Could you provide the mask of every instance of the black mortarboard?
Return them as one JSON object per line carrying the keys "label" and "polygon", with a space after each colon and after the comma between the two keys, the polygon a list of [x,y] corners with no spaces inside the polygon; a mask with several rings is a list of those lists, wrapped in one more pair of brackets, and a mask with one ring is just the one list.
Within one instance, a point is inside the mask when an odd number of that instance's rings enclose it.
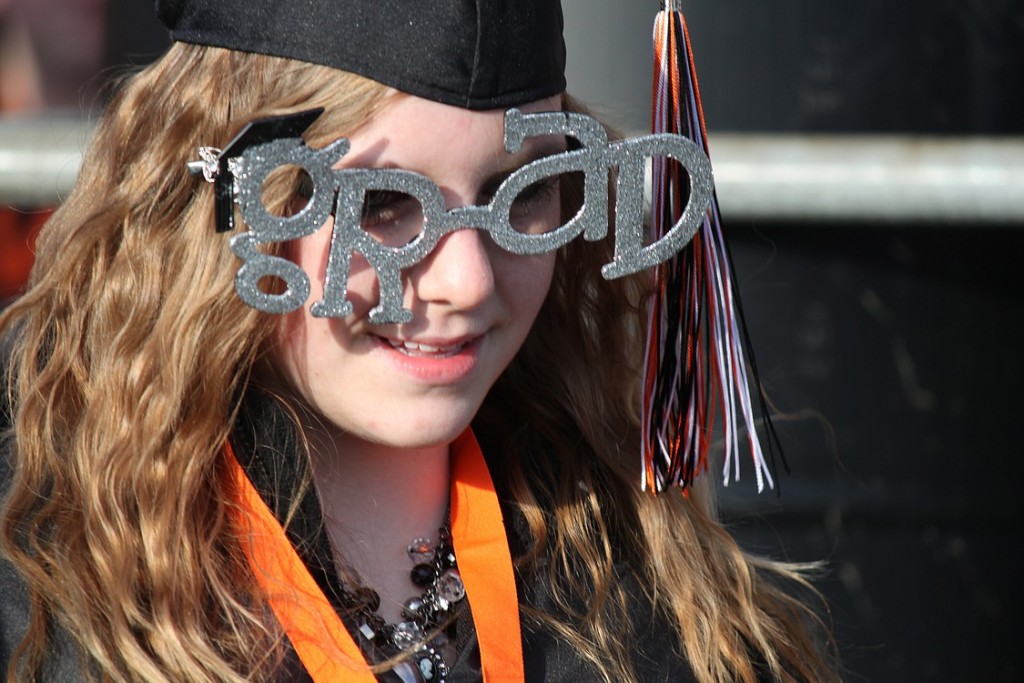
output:
{"label": "black mortarboard", "polygon": [[173,40],[291,58],[354,72],[413,95],[469,109],[506,108],[557,94],[564,90],[565,49],[562,35],[563,19],[559,0],[260,0],[156,0],[158,16],[169,29]]}

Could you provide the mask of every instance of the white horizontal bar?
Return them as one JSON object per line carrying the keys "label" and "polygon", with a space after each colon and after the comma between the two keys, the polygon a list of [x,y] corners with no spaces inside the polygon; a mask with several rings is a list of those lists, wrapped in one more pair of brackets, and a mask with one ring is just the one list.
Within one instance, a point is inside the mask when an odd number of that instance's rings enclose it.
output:
{"label": "white horizontal bar", "polygon": [[69,191],[78,173],[82,154],[92,130],[91,126],[74,117],[57,117],[38,116],[34,117],[0,117],[0,206],[11,206],[29,209],[56,205]]}
{"label": "white horizontal bar", "polygon": [[[710,145],[718,194],[725,219],[821,221],[1024,224],[1024,138],[956,138],[848,135],[843,136],[712,134]],[[0,119],[0,204],[30,208],[58,203],[72,186],[91,127],[77,120],[40,118]]]}
{"label": "white horizontal bar", "polygon": [[710,149],[722,212],[726,217],[808,221],[815,220],[984,223],[1024,223],[1024,138],[947,138],[900,136],[800,136],[719,134],[710,138]]}

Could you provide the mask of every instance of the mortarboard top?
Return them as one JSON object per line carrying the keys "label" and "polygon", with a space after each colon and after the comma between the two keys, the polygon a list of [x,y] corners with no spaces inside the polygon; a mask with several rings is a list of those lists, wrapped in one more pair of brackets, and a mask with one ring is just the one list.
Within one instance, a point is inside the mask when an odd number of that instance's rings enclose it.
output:
{"label": "mortarboard top", "polygon": [[554,95],[565,90],[565,50],[562,34],[563,21],[560,0],[157,0],[157,11],[173,40],[290,58],[354,72],[412,95],[468,109],[506,108]]}

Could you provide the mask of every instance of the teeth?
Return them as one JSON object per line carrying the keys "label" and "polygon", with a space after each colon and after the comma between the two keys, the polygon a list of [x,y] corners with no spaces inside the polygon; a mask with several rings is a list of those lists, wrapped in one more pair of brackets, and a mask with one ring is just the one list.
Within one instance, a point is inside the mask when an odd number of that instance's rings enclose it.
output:
{"label": "teeth", "polygon": [[388,338],[387,340],[392,347],[400,351],[407,353],[412,353],[438,355],[450,355],[458,352],[465,344],[458,344],[447,346],[436,346],[408,341],[402,341]]}

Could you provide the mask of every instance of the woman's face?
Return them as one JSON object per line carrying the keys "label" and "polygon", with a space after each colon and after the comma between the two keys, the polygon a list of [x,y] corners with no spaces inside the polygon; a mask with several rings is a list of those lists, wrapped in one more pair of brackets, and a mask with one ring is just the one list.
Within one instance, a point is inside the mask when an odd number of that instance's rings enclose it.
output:
{"label": "woman's face", "polygon": [[[282,318],[273,357],[295,393],[341,446],[367,442],[403,448],[422,447],[450,442],[467,427],[492,385],[518,351],[548,291],[556,254],[521,256],[499,249],[484,232],[466,228],[446,235],[427,258],[403,272],[404,306],[414,314],[409,324],[371,324],[367,313],[378,301],[376,273],[360,255],[353,255],[347,296],[353,305],[353,314],[343,319],[315,318],[306,306]],[[564,138],[531,138],[515,156],[504,151],[504,111],[469,111],[410,96],[397,95],[385,109],[350,137],[351,149],[337,166],[341,168],[402,168],[428,176],[441,190],[448,208],[486,203],[503,178],[530,160],[564,150]],[[311,302],[321,299],[332,226],[330,222],[313,235],[291,242],[289,256],[311,277]],[[386,235],[391,221],[397,226],[418,215],[406,195],[370,192],[364,208],[364,226],[373,234]],[[560,218],[560,199],[557,184],[530,192],[512,214],[525,230],[536,231],[556,228]],[[554,97],[519,108],[527,112],[560,110],[560,98]]]}

